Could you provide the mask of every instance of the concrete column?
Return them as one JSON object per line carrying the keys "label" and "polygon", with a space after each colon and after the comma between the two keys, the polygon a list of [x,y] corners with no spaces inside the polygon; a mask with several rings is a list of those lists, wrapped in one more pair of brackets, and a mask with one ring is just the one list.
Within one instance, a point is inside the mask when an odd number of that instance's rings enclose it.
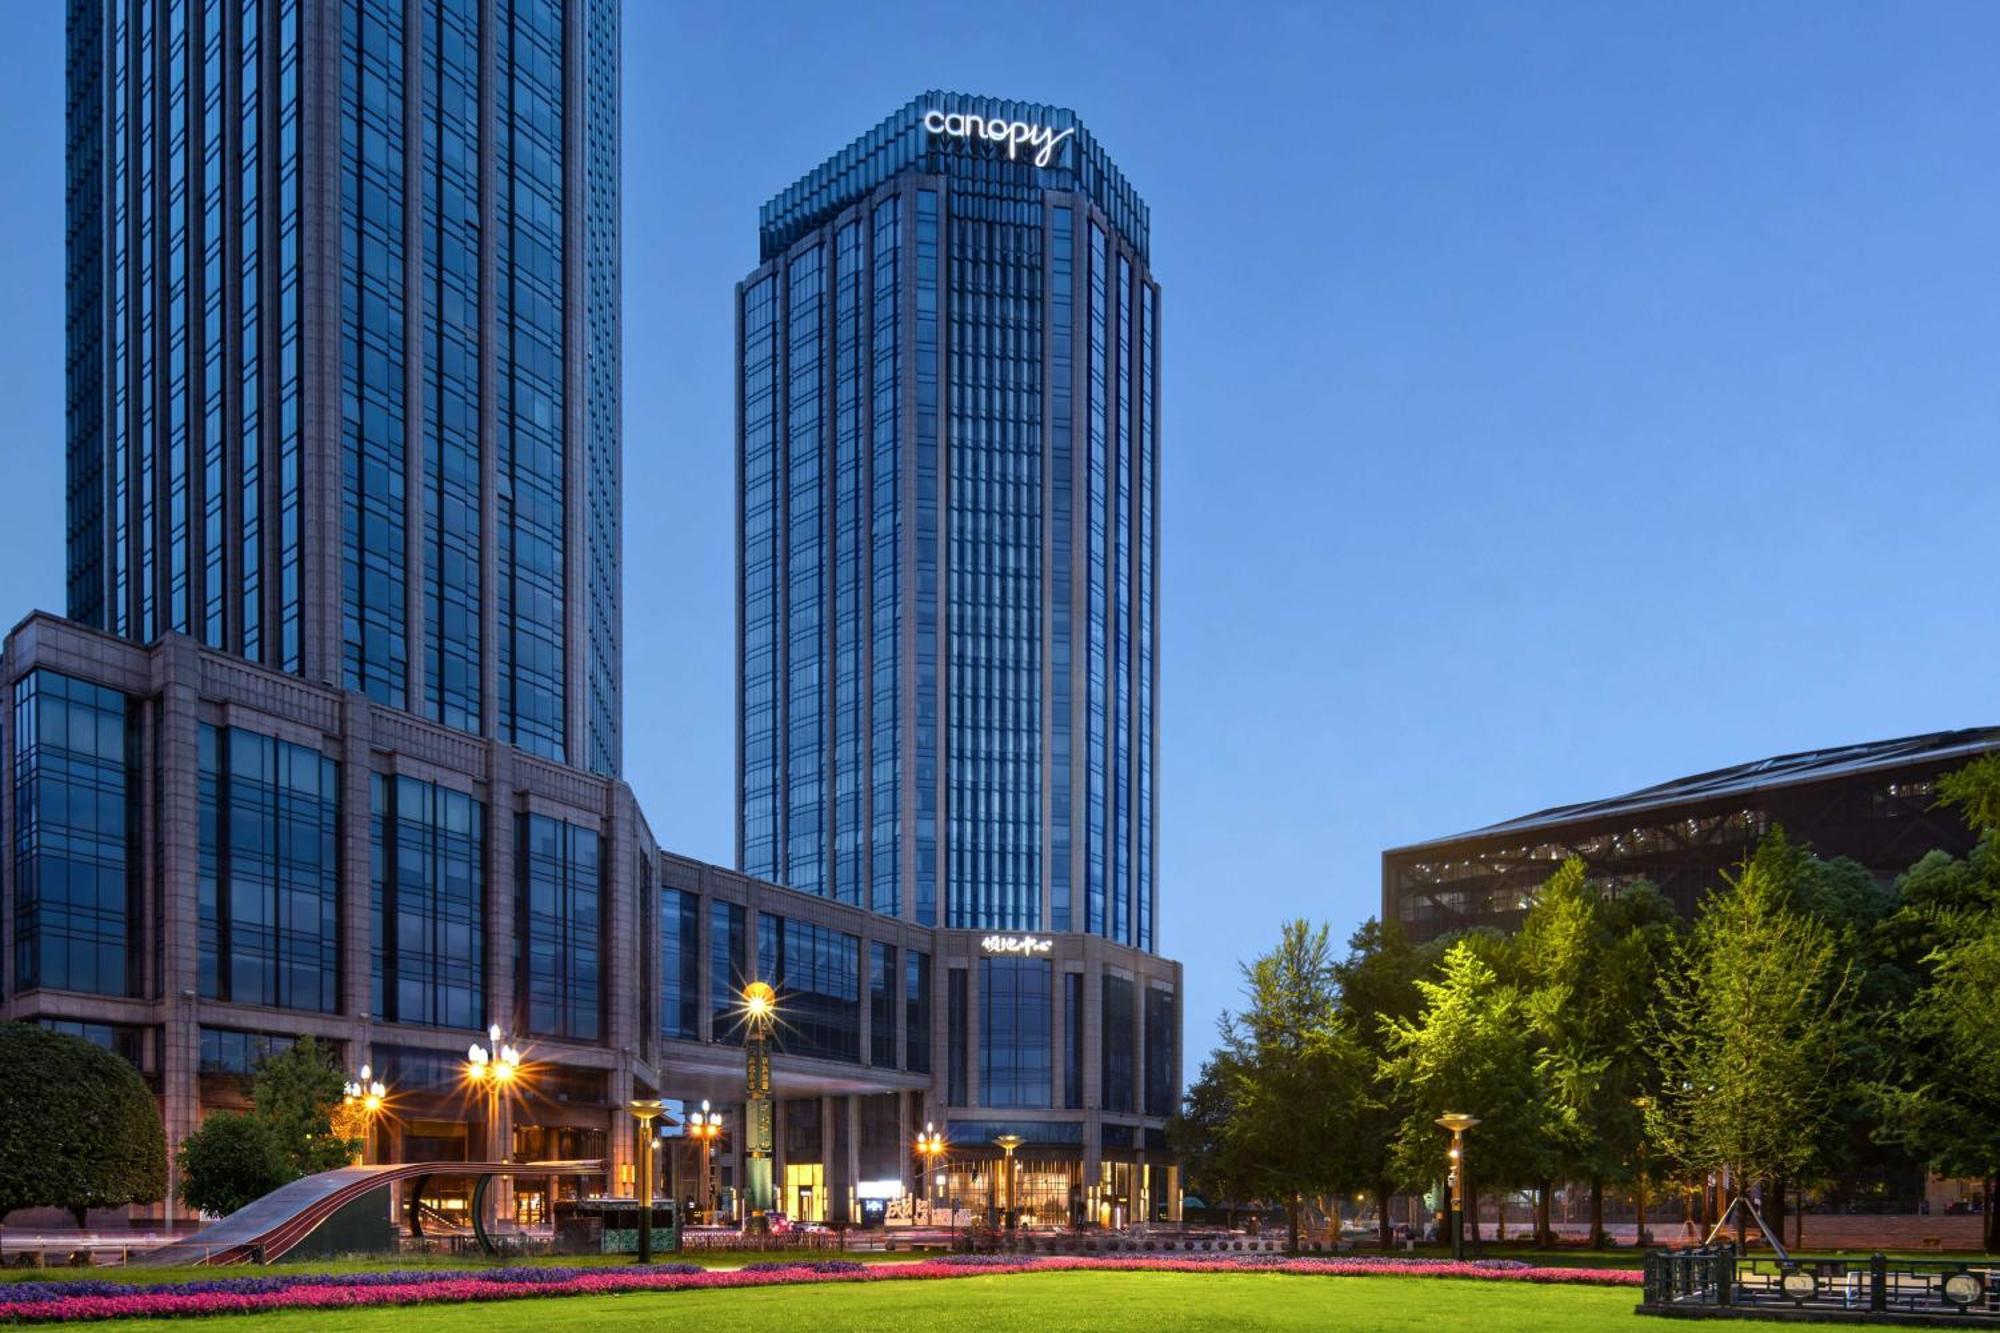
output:
{"label": "concrete column", "polygon": [[518,809],[512,749],[497,743],[487,745],[490,769],[487,803],[488,880],[486,886],[486,1019],[512,1029],[519,1019],[513,945],[515,930],[516,884],[516,829]]}
{"label": "concrete column", "polygon": [[852,1223],[860,1223],[859,1204],[856,1194],[861,1177],[859,1140],[861,1136],[861,1097],[851,1094],[843,1099],[845,1103],[847,1132],[846,1171],[846,1187],[845,1197],[848,1201],[848,1220]]}
{"label": "concrete column", "polygon": [[340,938],[340,1010],[352,1020],[346,1068],[354,1071],[370,1055],[372,1014],[372,854],[373,846],[370,753],[372,706],[364,696],[350,691],[340,699],[341,733],[338,751],[340,876],[338,910]]}
{"label": "concrete column", "polygon": [[633,1077],[629,1054],[621,1054],[618,1064],[608,1075],[608,1099],[611,1104],[607,1114],[607,1194],[626,1198],[625,1170],[629,1167],[634,1171],[631,1197],[637,1197],[637,1122],[626,1108],[633,1095]]}
{"label": "concrete column", "polygon": [[914,1175],[916,1171],[914,1154],[912,1148],[915,1130],[911,1115],[913,1095],[909,1090],[897,1092],[898,1138],[898,1177],[905,1190],[921,1194],[922,1179],[917,1179],[918,1189],[912,1189]]}
{"label": "concrete column", "polygon": [[823,1095],[820,1099],[820,1159],[822,1167],[821,1208],[822,1220],[833,1221],[838,1214],[835,1205],[837,1200],[844,1202],[844,1194],[836,1185],[836,1147],[838,1136],[836,1132],[836,1118],[838,1099]]}
{"label": "concrete column", "polygon": [[159,858],[156,875],[148,874],[145,882],[159,885],[156,926],[162,938],[160,974],[153,979],[164,1010],[159,1059],[169,1177],[163,1215],[170,1224],[179,1218],[173,1155],[181,1140],[197,1127],[200,1119],[198,957],[198,828],[199,720],[197,709],[200,663],[193,640],[169,635],[164,652],[157,658],[159,702],[152,719],[151,764],[141,768],[157,786],[156,799],[145,801],[143,809],[160,823],[140,845]]}

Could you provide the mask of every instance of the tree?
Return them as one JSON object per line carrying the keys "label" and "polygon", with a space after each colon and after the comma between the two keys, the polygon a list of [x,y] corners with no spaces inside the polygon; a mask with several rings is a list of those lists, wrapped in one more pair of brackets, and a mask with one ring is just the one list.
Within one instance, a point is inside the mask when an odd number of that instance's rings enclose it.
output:
{"label": "tree", "polygon": [[[1535,1064],[1548,1101],[1556,1169],[1568,1177],[1590,1182],[1592,1246],[1604,1245],[1603,1194],[1605,1181],[1633,1176],[1644,1126],[1635,1100],[1650,1083],[1650,1060],[1637,1028],[1657,997],[1659,965],[1672,935],[1672,908],[1649,884],[1608,900],[1588,879],[1584,861],[1570,857],[1540,889],[1513,944],[1517,973],[1524,991],[1524,1009],[1537,1045]],[[1537,1217],[1538,1242],[1552,1244],[1548,1205],[1551,1182],[1543,1181]]]}
{"label": "tree", "polygon": [[1387,1052],[1385,1020],[1410,1021],[1421,1011],[1423,999],[1415,981],[1435,964],[1441,952],[1436,946],[1412,946],[1396,922],[1369,919],[1350,937],[1348,956],[1332,968],[1342,1010],[1368,1057],[1373,1085],[1371,1095],[1358,1111],[1353,1139],[1363,1187],[1371,1191],[1376,1204],[1378,1239],[1385,1250],[1394,1244],[1389,1202],[1395,1189],[1394,1141],[1398,1126],[1409,1112],[1401,1087],[1377,1076]]}
{"label": "tree", "polygon": [[1989,1253],[2000,1249],[2000,1220],[1995,1217],[1996,1177],[2000,1177],[2000,999],[2000,913],[1990,911],[1960,918],[1944,926],[1949,938],[1927,957],[1933,975],[1902,1018],[1901,1030],[1915,1048],[1925,1051],[1932,1080],[1914,1088],[1898,1091],[1885,1105],[1888,1136],[1923,1150],[1929,1166],[1941,1175],[1978,1177],[1986,1195],[1984,1242]]}
{"label": "tree", "polygon": [[332,1118],[342,1102],[345,1081],[331,1049],[320,1045],[313,1036],[305,1036],[288,1048],[265,1057],[258,1065],[252,1083],[253,1114],[269,1128],[273,1143],[294,1177],[335,1169],[350,1164],[360,1151],[360,1141],[336,1134]]}
{"label": "tree", "polygon": [[1279,946],[1244,968],[1248,1006],[1242,1014],[1223,1019],[1224,1045],[1233,1074],[1232,1111],[1223,1135],[1251,1188],[1263,1198],[1282,1200],[1287,1208],[1290,1249],[1298,1249],[1303,1195],[1345,1191],[1360,1179],[1356,1126],[1369,1097],[1370,1060],[1338,1007],[1325,928],[1299,920],[1285,924]]}
{"label": "tree", "polygon": [[1978,1177],[1985,1196],[1985,1248],[2000,1252],[2000,1081],[2000,937],[2000,851],[1996,851],[1995,821],[2000,819],[2000,756],[1987,756],[1939,780],[1945,804],[1957,806],[1981,839],[1964,860],[1933,851],[1900,879],[1901,907],[1882,928],[1917,976],[1912,995],[1896,1009],[1894,1048],[1899,1068],[1874,1087],[1878,1138],[1911,1151],[1938,1175]]}
{"label": "tree", "polygon": [[20,1022],[0,1022],[0,1138],[0,1217],[17,1208],[51,1206],[69,1209],[82,1227],[87,1209],[156,1201],[164,1194],[166,1147],[156,1101],[137,1072],[122,1058],[83,1039]]}
{"label": "tree", "polygon": [[1179,1111],[1166,1123],[1168,1144],[1180,1159],[1188,1189],[1217,1206],[1233,1209],[1252,1195],[1250,1176],[1229,1129],[1237,1114],[1235,1091],[1239,1073],[1230,1052],[1225,1048],[1212,1053],[1184,1097]]}
{"label": "tree", "polygon": [[1479,944],[1463,938],[1450,945],[1433,977],[1415,982],[1424,1004],[1416,1019],[1384,1018],[1385,1057],[1378,1072],[1382,1082],[1402,1089],[1406,1109],[1394,1133],[1392,1163],[1399,1183],[1412,1190],[1424,1189],[1443,1174],[1445,1139],[1435,1120],[1447,1112],[1470,1113],[1482,1122],[1468,1139],[1465,1193],[1468,1215],[1476,1218],[1474,1182],[1508,1186],[1547,1179],[1553,1159],[1548,1106],[1535,1068],[1534,1051],[1520,994],[1480,954]]}
{"label": "tree", "polygon": [[1803,854],[1774,830],[1720,891],[1706,897],[1693,931],[1678,948],[1663,981],[1663,1001],[1651,1027],[1660,1055],[1660,1084],[1646,1112],[1647,1131],[1658,1147],[1694,1175],[1721,1171],[1738,1199],[1760,1180],[1795,1179],[1808,1169],[1845,1083],[1843,1048],[1850,1031],[1851,968],[1840,956],[1832,929],[1795,906]]}
{"label": "tree", "polygon": [[271,1125],[255,1114],[224,1111],[208,1115],[197,1130],[184,1138],[176,1158],[179,1175],[178,1194],[185,1206],[217,1217],[229,1214],[298,1177],[277,1143]]}

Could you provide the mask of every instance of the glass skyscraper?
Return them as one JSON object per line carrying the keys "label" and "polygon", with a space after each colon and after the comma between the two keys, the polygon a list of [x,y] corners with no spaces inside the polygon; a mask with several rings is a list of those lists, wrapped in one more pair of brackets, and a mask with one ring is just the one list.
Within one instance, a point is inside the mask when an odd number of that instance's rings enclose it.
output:
{"label": "glass skyscraper", "polygon": [[144,643],[168,632],[546,757],[610,774],[620,768],[618,3],[600,0],[71,0],[68,21],[68,600],[72,619]]}
{"label": "glass skyscraper", "polygon": [[933,91],[914,100],[763,206],[760,266],[739,284],[739,861],[744,871],[847,904],[946,928],[1084,932],[1149,951],[1156,947],[1156,804],[1159,491],[1159,291],[1148,269],[1148,209],[1071,110]]}

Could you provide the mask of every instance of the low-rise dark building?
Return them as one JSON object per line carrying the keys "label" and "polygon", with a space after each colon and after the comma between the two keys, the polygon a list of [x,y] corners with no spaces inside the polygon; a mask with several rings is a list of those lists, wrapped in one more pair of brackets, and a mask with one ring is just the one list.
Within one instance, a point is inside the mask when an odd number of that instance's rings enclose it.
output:
{"label": "low-rise dark building", "polygon": [[1382,916],[1399,922],[1412,939],[1423,940],[1477,925],[1511,930],[1525,912],[1537,887],[1569,856],[1582,857],[1594,879],[1613,886],[1649,880],[1685,915],[1692,915],[1699,898],[1776,826],[1823,858],[1850,857],[1886,883],[1932,848],[1963,855],[1974,841],[1957,813],[1937,806],[1937,777],[2000,747],[2000,727],[1965,729],[1772,757],[1664,783],[1620,796],[1557,807],[1460,834],[1384,851],[1382,866]]}

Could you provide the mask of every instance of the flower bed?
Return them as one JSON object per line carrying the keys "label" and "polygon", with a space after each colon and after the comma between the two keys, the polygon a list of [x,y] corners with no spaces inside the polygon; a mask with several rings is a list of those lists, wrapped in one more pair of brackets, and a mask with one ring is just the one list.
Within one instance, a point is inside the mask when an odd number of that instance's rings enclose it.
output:
{"label": "flower bed", "polygon": [[140,1317],[190,1317],[275,1311],[439,1304],[555,1296],[609,1294],[839,1282],[906,1281],[1032,1272],[1091,1271],[1199,1272],[1250,1271],[1302,1276],[1394,1276],[1637,1286],[1641,1275],[1633,1270],[1539,1268],[1509,1260],[1457,1263],[1449,1260],[1354,1258],[1254,1259],[1130,1256],[1114,1258],[967,1255],[907,1264],[850,1265],[840,1262],[756,1265],[743,1270],[705,1270],[682,1264],[605,1268],[517,1267],[475,1272],[398,1271],[347,1275],[308,1274],[227,1278],[149,1287],[108,1282],[28,1283],[0,1290],[0,1323],[57,1323]]}

